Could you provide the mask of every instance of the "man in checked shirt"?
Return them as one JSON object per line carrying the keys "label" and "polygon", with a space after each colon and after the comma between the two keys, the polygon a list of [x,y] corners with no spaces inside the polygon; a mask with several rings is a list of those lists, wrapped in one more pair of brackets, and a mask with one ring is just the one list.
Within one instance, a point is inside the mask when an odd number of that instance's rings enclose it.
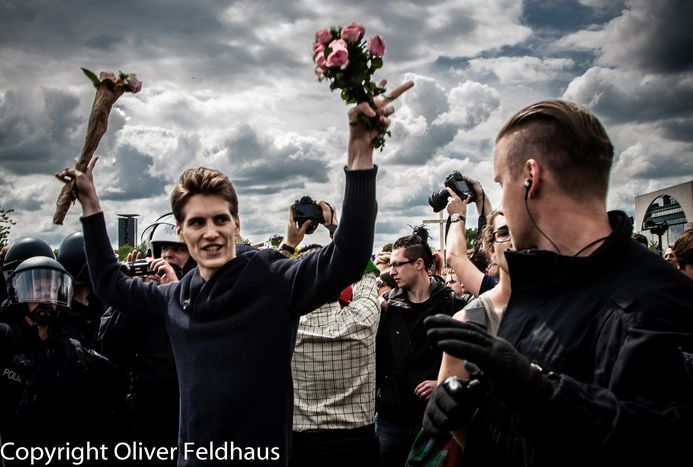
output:
{"label": "man in checked shirt", "polygon": [[[375,407],[375,340],[380,316],[376,280],[380,271],[370,262],[360,281],[352,285],[352,297],[348,305],[342,307],[337,296],[316,310],[300,318],[292,364],[294,395],[293,441],[289,465],[299,467],[349,466],[370,467],[379,465],[379,448],[373,422]],[[325,225],[333,233],[337,223],[336,214],[325,202],[318,202],[323,208]],[[303,239],[303,233],[290,221],[286,239],[294,248]],[[319,250],[320,245],[311,245],[301,249],[299,259]]]}

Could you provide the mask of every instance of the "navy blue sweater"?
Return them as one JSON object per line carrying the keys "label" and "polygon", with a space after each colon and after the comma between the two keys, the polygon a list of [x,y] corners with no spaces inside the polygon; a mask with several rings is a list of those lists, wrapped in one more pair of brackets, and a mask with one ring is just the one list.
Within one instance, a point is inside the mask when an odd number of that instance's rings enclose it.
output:
{"label": "navy blue sweater", "polygon": [[236,257],[222,267],[205,283],[196,267],[179,282],[161,286],[132,279],[123,274],[111,247],[102,213],[82,218],[89,271],[97,294],[105,303],[122,310],[144,314],[163,321],[170,336],[179,378],[181,409],[179,433],[179,466],[228,464],[229,460],[254,459],[253,465],[287,465],[292,423],[293,390],[290,364],[299,316],[317,308],[345,287],[360,278],[371,254],[377,205],[375,199],[376,168],[369,170],[346,171],[346,183],[341,222],[332,242],[316,254],[299,261],[288,259],[275,250],[268,249],[249,252]]}

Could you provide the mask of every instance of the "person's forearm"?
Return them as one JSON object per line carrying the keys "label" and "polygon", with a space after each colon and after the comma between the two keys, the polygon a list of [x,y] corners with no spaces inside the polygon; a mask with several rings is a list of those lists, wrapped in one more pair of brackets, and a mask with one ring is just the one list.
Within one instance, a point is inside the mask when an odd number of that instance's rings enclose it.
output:
{"label": "person's forearm", "polygon": [[448,234],[446,245],[447,251],[446,255],[448,263],[454,270],[460,282],[464,285],[465,289],[478,297],[484,274],[474,265],[468,257],[468,253],[465,232],[465,221],[459,221],[451,224]]}
{"label": "person's forearm", "polygon": [[370,142],[366,142],[362,140],[350,140],[347,148],[348,154],[347,170],[361,170],[373,168],[373,148]]}
{"label": "person's forearm", "polygon": [[102,212],[102,209],[100,205],[99,199],[97,197],[93,197],[83,201],[80,201],[82,205],[83,212],[83,216],[85,217]]}
{"label": "person's forearm", "polygon": [[[340,224],[331,243],[315,254],[308,256],[298,265],[302,272],[296,277],[290,278],[289,282],[295,283],[293,289],[302,292],[289,298],[293,308],[299,313],[305,313],[313,310],[320,306],[335,293],[362,277],[372,251],[377,204],[375,198],[375,181],[377,169],[373,168],[369,170],[348,171]],[[315,295],[305,293],[306,290],[316,291]],[[286,273],[292,274],[291,270]]]}

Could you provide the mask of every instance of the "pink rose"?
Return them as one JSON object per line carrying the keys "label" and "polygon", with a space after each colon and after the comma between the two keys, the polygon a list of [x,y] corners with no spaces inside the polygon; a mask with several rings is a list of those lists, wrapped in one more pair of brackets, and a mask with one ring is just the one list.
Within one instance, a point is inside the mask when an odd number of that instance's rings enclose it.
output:
{"label": "pink rose", "polygon": [[136,93],[140,91],[142,86],[142,83],[137,79],[135,73],[130,73],[132,74],[129,74],[125,81],[128,86],[130,91],[134,93]]}
{"label": "pink rose", "polygon": [[313,54],[314,56],[318,54],[318,53],[322,53],[324,50],[324,45],[323,45],[319,43],[315,43],[313,47]]}
{"label": "pink rose", "polygon": [[326,64],[326,60],[323,53],[315,56],[315,64],[318,68],[322,70],[326,70],[327,66]]}
{"label": "pink rose", "polygon": [[327,67],[340,67],[341,69],[345,69],[349,63],[348,50],[339,48],[332,51],[327,58],[326,63]]}
{"label": "pink rose", "polygon": [[357,43],[363,35],[365,31],[364,27],[353,22],[342,29],[340,34],[341,38],[350,43]]}
{"label": "pink rose", "polygon": [[109,80],[113,82],[114,84],[116,81],[116,76],[114,72],[106,71],[101,71],[99,77],[99,81]]}
{"label": "pink rose", "polygon": [[322,30],[318,30],[315,34],[315,42],[320,44],[324,46],[328,44],[332,41],[332,32],[328,29],[320,29]]}
{"label": "pink rose", "polygon": [[380,36],[376,35],[371,37],[368,41],[368,49],[370,53],[374,56],[378,57],[382,57],[384,55],[385,45],[383,40]]}
{"label": "pink rose", "polygon": [[347,50],[347,44],[344,40],[340,39],[339,40],[335,40],[330,43],[329,46],[333,51],[338,50]]}

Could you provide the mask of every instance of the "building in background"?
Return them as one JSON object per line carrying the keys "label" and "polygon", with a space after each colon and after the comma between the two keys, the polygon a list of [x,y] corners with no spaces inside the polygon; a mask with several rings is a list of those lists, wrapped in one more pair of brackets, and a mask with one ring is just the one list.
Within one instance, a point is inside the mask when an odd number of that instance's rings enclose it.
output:
{"label": "building in background", "polygon": [[138,247],[137,238],[137,220],[138,214],[117,214],[118,218],[118,249],[122,248],[124,246],[130,246],[134,248]]}
{"label": "building in background", "polygon": [[683,231],[693,227],[693,180],[684,183],[635,197],[635,219],[634,231],[639,232],[655,243],[659,242],[661,236],[661,245],[665,246],[674,242]]}

